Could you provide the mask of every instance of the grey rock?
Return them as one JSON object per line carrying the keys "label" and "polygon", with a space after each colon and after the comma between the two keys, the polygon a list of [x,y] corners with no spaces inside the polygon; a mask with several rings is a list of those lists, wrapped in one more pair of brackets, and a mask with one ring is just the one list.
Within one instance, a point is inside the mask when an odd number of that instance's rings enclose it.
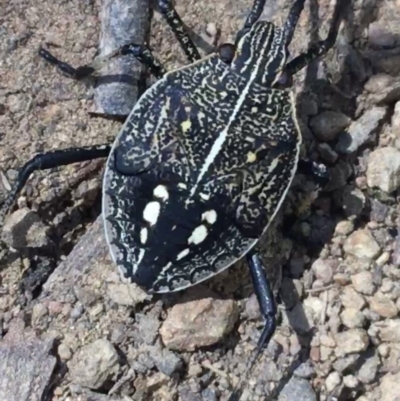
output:
{"label": "grey rock", "polygon": [[342,303],[345,308],[353,308],[357,310],[362,310],[363,308],[366,304],[366,302],[363,296],[362,296],[350,286],[346,286],[342,291],[340,298]]}
{"label": "grey rock", "polygon": [[364,259],[369,260],[373,259],[378,256],[380,252],[380,248],[376,241],[368,229],[359,229],[351,234],[347,239],[345,243],[343,248],[346,253],[354,256],[359,259]]}
{"label": "grey rock", "polygon": [[342,322],[346,327],[351,328],[361,328],[364,326],[365,322],[365,317],[363,313],[358,310],[354,308],[346,308],[341,312],[340,317]]}
{"label": "grey rock", "polygon": [[167,349],[162,349],[158,347],[151,347],[149,354],[152,359],[159,370],[161,372],[168,376],[172,376],[174,373],[178,372],[182,369],[183,365],[182,360],[174,353]]}
{"label": "grey rock", "polygon": [[6,220],[3,227],[2,238],[5,243],[9,246],[16,249],[31,247],[36,248],[46,247],[50,244],[50,240],[47,235],[48,229],[41,221],[39,216],[34,212],[27,208],[22,208],[11,214]]}
{"label": "grey rock", "polygon": [[328,284],[332,282],[335,265],[335,262],[332,260],[318,258],[320,259],[315,260],[313,264],[312,265],[312,269],[317,279],[321,280],[324,284]]}
{"label": "grey rock", "polygon": [[289,381],[283,388],[280,394],[279,393],[278,401],[293,401],[294,399],[297,401],[316,401],[317,399],[316,395],[310,383],[306,380],[293,376]]}
{"label": "grey rock", "polygon": [[371,298],[369,300],[370,309],[376,313],[380,316],[384,318],[391,318],[397,316],[398,312],[397,308],[394,302],[386,295],[378,293]]}
{"label": "grey rock", "polygon": [[337,160],[339,156],[338,155],[332,148],[329,144],[325,143],[322,143],[318,144],[317,149],[320,155],[323,160],[324,161],[330,164],[334,164]]}
{"label": "grey rock", "polygon": [[294,372],[294,375],[301,378],[306,379],[308,379],[312,377],[315,373],[314,367],[313,367],[309,361],[299,365]]}
{"label": "grey rock", "polygon": [[368,38],[369,42],[373,47],[380,48],[390,48],[396,46],[396,35],[388,28],[387,23],[378,21],[374,21],[369,25],[368,32]]}
{"label": "grey rock", "polygon": [[167,348],[174,350],[183,351],[183,350],[192,351],[198,347],[211,345],[217,343],[227,334],[232,330],[239,316],[239,311],[236,302],[232,300],[225,300],[209,298],[204,298],[181,303],[173,306],[170,310],[166,319],[161,326],[160,333],[163,341]]}
{"label": "grey rock", "polygon": [[71,379],[73,383],[92,389],[97,389],[102,387],[104,383],[118,373],[119,369],[119,358],[115,349],[111,343],[104,339],[99,339],[83,347],[76,353],[68,364]]}
{"label": "grey rock", "polygon": [[374,381],[377,374],[380,363],[379,357],[375,356],[368,358],[363,364],[359,370],[357,377],[362,383],[366,384],[371,383]]}
{"label": "grey rock", "polygon": [[384,222],[387,216],[389,211],[389,207],[375,199],[370,199],[371,205],[371,221],[380,222]]}
{"label": "grey rock", "polygon": [[373,281],[373,274],[367,271],[363,271],[361,272],[351,276],[351,280],[353,284],[355,289],[359,292],[366,295],[372,295],[375,289]]}
{"label": "grey rock", "polygon": [[341,373],[353,367],[357,362],[361,355],[357,354],[351,354],[343,357],[338,358],[333,364],[333,368],[337,371]]}
{"label": "grey rock", "polygon": [[148,298],[148,294],[145,293],[140,287],[133,283],[107,283],[108,294],[112,301],[113,301],[119,305],[128,306],[134,306],[139,303],[142,302]]}
{"label": "grey rock", "polygon": [[335,372],[332,372],[326,377],[325,382],[326,391],[329,393],[331,393],[335,390],[337,386],[339,386],[342,380],[340,375],[338,372],[334,371]]}
{"label": "grey rock", "polygon": [[398,372],[393,374],[389,373],[384,376],[381,381],[380,387],[381,395],[380,401],[398,401],[400,392],[400,372]]}
{"label": "grey rock", "polygon": [[400,343],[400,319],[388,319],[384,321],[377,322],[371,325],[368,332],[373,335],[380,339],[381,341],[386,342]]}
{"label": "grey rock", "polygon": [[141,314],[136,314],[136,318],[137,322],[135,325],[135,329],[133,332],[133,336],[136,341],[150,345],[154,343],[158,335],[158,332],[161,324],[160,320],[156,317],[151,315]]}
{"label": "grey rock", "polygon": [[392,260],[393,262],[396,266],[400,266],[400,232],[396,237],[394,244],[392,256]]}
{"label": "grey rock", "polygon": [[310,119],[310,125],[315,135],[319,140],[328,142],[334,140],[339,132],[346,128],[350,124],[351,120],[348,116],[340,112],[330,111],[325,111]]}
{"label": "grey rock", "polygon": [[121,324],[117,324],[113,329],[111,333],[111,342],[114,344],[118,345],[122,343],[126,338],[126,329],[125,325]]}
{"label": "grey rock", "polygon": [[364,114],[350,125],[346,132],[342,133],[339,137],[339,141],[336,147],[336,151],[340,153],[347,154],[355,152],[361,146],[367,143],[373,139],[373,135],[379,124],[386,114],[387,110],[386,107],[381,107],[375,106]]}
{"label": "grey rock", "polygon": [[254,320],[260,318],[261,314],[260,313],[260,309],[256,294],[252,294],[247,301],[245,305],[245,311],[249,319],[253,319]]}
{"label": "grey rock", "polygon": [[350,329],[350,330],[336,334],[335,339],[337,343],[337,347],[335,351],[338,356],[342,356],[353,353],[361,352],[366,350],[369,344],[369,340],[368,335],[366,331],[362,329]]}
{"label": "grey rock", "polygon": [[356,217],[360,216],[365,206],[366,200],[364,193],[359,189],[351,185],[347,185],[344,190],[342,195],[343,199],[343,208],[347,217]]}
{"label": "grey rock", "polygon": [[400,187],[400,150],[392,147],[386,147],[384,148],[376,149],[370,154],[368,159],[367,180],[368,187],[377,187],[387,193],[391,193]]}

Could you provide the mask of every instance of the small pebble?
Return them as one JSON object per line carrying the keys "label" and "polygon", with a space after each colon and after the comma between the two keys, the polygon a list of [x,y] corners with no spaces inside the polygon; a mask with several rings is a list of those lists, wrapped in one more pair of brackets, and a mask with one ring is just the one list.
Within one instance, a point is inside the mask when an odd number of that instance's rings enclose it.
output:
{"label": "small pebble", "polygon": [[331,372],[327,377],[325,380],[325,384],[326,390],[328,393],[334,392],[333,391],[341,382],[341,377],[339,373],[337,372]]}
{"label": "small pebble", "polygon": [[340,298],[342,303],[344,307],[349,308],[353,308],[357,310],[362,310],[363,308],[366,304],[366,302],[363,296],[356,292],[351,286],[346,286],[342,291]]}
{"label": "small pebble", "polygon": [[350,374],[343,377],[343,381],[344,385],[348,388],[355,388],[357,387],[359,382],[355,376]]}
{"label": "small pebble", "polygon": [[364,326],[365,322],[365,317],[363,313],[358,310],[354,308],[345,308],[340,315],[341,320],[344,325],[349,328],[361,328]]}
{"label": "small pebble", "polygon": [[57,352],[58,350],[58,355],[59,355],[61,359],[65,361],[71,359],[72,355],[71,349],[66,345],[66,344],[62,343],[58,346]]}
{"label": "small pebble", "polygon": [[371,295],[373,294],[375,289],[373,281],[373,276],[370,272],[366,271],[363,271],[359,273],[351,276],[351,280],[354,287],[358,292],[367,295]]}
{"label": "small pebble", "polygon": [[369,156],[368,161],[367,178],[368,186],[372,188],[377,187],[387,193],[392,193],[400,187],[400,150],[390,147],[375,149]]}
{"label": "small pebble", "polygon": [[388,318],[395,317],[398,312],[397,308],[394,302],[387,296],[380,293],[377,293],[371,298],[369,300],[370,309],[376,313],[380,316],[384,318]]}
{"label": "small pebble", "polygon": [[379,357],[375,356],[372,357],[367,359],[363,364],[359,370],[357,377],[362,383],[366,384],[371,383],[374,381],[377,374],[378,370],[380,364]]}
{"label": "small pebble", "polygon": [[366,350],[369,344],[369,340],[368,335],[366,331],[362,329],[350,329],[350,330],[336,334],[336,340],[338,347],[334,350],[338,356],[343,356],[347,354],[355,353],[360,352]]}
{"label": "small pebble", "polygon": [[359,229],[351,234],[347,239],[344,245],[344,251],[348,254],[352,255],[359,259],[371,260],[377,257],[380,252],[380,248],[378,244],[368,229]]}

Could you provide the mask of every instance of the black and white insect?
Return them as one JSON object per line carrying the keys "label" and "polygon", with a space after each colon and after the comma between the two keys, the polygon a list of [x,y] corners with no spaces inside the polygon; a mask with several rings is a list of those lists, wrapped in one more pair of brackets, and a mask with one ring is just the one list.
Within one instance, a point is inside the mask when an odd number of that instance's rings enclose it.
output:
{"label": "black and white insect", "polygon": [[[181,290],[201,282],[224,270],[243,257],[247,259],[265,325],[258,344],[257,355],[275,331],[275,307],[274,300],[255,246],[281,207],[298,167],[302,139],[296,115],[294,96],[290,89],[292,76],[314,59],[324,55],[335,43],[345,0],[337,1],[330,30],[326,39],[310,47],[308,51],[288,61],[288,47],[306,0],[294,0],[285,24],[280,28],[269,22],[259,20],[266,0],[255,0],[242,30],[238,32],[235,44],[221,45],[216,52],[202,58],[186,31],[178,14],[168,0],[158,0],[159,7],[188,57],[190,64],[168,73],[145,46],[130,44],[119,49],[110,56],[133,54],[159,79],[137,102],[117,136],[113,145],[69,149],[36,156],[21,169],[16,185],[3,207],[3,213],[7,212],[32,171],[108,156],[103,183],[103,218],[107,242],[113,259],[125,279],[135,282],[149,292],[162,293]],[[76,69],[60,61],[44,49],[39,54],[63,71],[79,79],[95,72],[93,64]],[[231,399],[238,399],[238,391]]]}

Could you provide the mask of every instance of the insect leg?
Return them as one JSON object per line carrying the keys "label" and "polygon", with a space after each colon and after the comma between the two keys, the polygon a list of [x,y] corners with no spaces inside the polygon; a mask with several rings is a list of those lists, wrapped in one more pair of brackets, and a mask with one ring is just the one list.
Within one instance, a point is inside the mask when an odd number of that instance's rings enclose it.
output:
{"label": "insect leg", "polygon": [[296,0],[292,6],[290,10],[286,21],[283,29],[285,33],[286,43],[286,47],[287,45],[288,47],[292,40],[293,36],[295,30],[301,13],[304,7],[305,0]]}
{"label": "insect leg", "polygon": [[170,0],[158,0],[158,5],[161,13],[164,17],[174,33],[190,63],[200,59],[201,57],[195,45],[192,40],[189,36],[186,28],[179,15],[173,6]]}
{"label": "insect leg", "polygon": [[298,56],[288,63],[285,69],[285,72],[290,75],[292,75],[299,71],[312,61],[318,57],[325,55],[333,46],[336,40],[340,23],[344,10],[348,3],[346,0],[337,0],[337,2],[333,16],[331,26],[328,35],[326,39],[318,42],[312,46],[304,53]]}
{"label": "insect leg", "polygon": [[76,68],[58,59],[47,50],[42,48],[39,49],[39,56],[43,58],[48,62],[57,67],[61,71],[73,78],[79,80],[88,77],[100,69],[109,62],[110,59],[120,56],[131,54],[140,62],[147,67],[152,74],[158,78],[161,78],[165,71],[164,67],[162,65],[153,55],[146,45],[129,44],[123,46],[107,55],[95,58],[93,62]]}
{"label": "insect leg", "polygon": [[246,30],[250,29],[254,24],[260,17],[263,11],[266,1],[267,0],[254,0],[254,1],[253,5],[244,25],[243,29]]}
{"label": "insect leg", "polygon": [[297,171],[298,173],[308,175],[312,175],[313,179],[318,186],[321,190],[325,185],[327,185],[330,179],[330,175],[329,172],[324,164],[319,164],[315,162],[309,160],[301,159],[298,164]]}
{"label": "insect leg", "polygon": [[0,227],[2,224],[3,218],[7,213],[32,173],[37,170],[44,170],[65,165],[73,164],[73,163],[91,160],[108,156],[111,148],[109,145],[97,145],[78,148],[71,148],[49,152],[37,155],[30,160],[21,168],[14,186],[4,202],[0,209]]}
{"label": "insect leg", "polygon": [[265,274],[263,266],[258,253],[250,252],[246,257],[247,259],[255,291],[259,304],[261,313],[265,320],[265,324],[257,345],[256,350],[249,362],[244,377],[232,393],[228,401],[237,401],[239,400],[245,385],[248,381],[248,378],[257,359],[265,345],[267,345],[275,331],[276,327],[276,308],[272,291]]}

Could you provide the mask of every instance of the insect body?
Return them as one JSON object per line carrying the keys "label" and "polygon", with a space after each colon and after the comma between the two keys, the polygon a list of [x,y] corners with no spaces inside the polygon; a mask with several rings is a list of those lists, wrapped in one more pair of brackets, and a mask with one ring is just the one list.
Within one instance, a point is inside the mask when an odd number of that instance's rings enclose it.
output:
{"label": "insect body", "polygon": [[[107,144],[93,147],[67,149],[36,156],[22,168],[14,188],[0,211],[0,216],[7,212],[32,171],[108,156],[103,187],[103,216],[107,241],[113,258],[125,278],[137,283],[150,292],[169,292],[183,289],[200,282],[227,268],[240,258],[246,256],[265,325],[260,337],[255,355],[250,362],[248,373],[256,358],[275,330],[275,309],[273,297],[259,257],[254,247],[273,219],[284,200],[299,163],[301,135],[297,122],[293,95],[287,88],[292,76],[314,59],[325,54],[335,42],[342,12],[347,2],[338,0],[328,36],[291,61],[287,61],[288,47],[306,0],[294,0],[285,24],[282,28],[259,19],[266,0],[255,0],[242,30],[238,33],[235,45],[221,45],[218,51],[202,59],[169,0],[158,0],[159,7],[183,48],[190,62],[188,66],[167,73],[146,46],[134,44],[127,45],[111,54],[110,58],[120,54],[132,54],[160,79],[139,100],[125,122],[112,147]],[[74,68],[60,61],[45,50],[40,50],[41,56],[65,72],[78,79],[96,71],[95,64]],[[231,396],[230,401],[240,398],[240,387]]]}
{"label": "insect body", "polygon": [[293,100],[290,91],[271,88],[270,83],[276,81],[286,60],[283,31],[267,22],[258,22],[239,42],[236,54],[230,65],[223,62],[217,53],[187,67],[167,74],[142,97],[132,111],[115,142],[108,160],[103,189],[103,213],[107,236],[113,257],[125,276],[153,292],[167,292],[184,288],[206,279],[224,269],[248,252],[265,230],[281,204],[296,169],[301,137],[294,114]]}

